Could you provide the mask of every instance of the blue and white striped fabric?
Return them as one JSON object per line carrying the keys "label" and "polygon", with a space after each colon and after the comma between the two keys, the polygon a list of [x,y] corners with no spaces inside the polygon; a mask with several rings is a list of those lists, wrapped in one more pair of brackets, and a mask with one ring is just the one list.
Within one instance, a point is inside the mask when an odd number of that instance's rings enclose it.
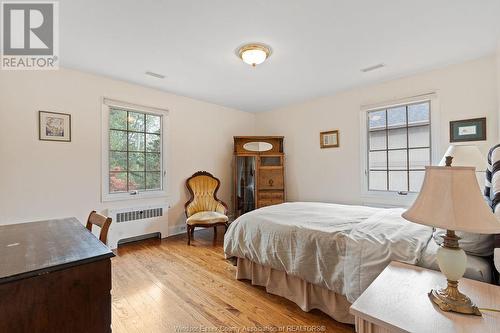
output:
{"label": "blue and white striped fabric", "polygon": [[[491,207],[496,216],[500,219],[500,149],[500,143],[491,148],[488,154],[488,169],[486,173],[486,180],[484,192],[484,195]],[[495,235],[494,248],[495,246],[494,255],[494,263],[497,271],[500,271],[500,234]],[[497,275],[498,283],[500,280]]]}
{"label": "blue and white striped fabric", "polygon": [[484,193],[485,197],[492,209],[495,214],[499,214],[500,206],[500,166],[500,143],[491,148],[488,154],[488,168],[486,174],[486,179]]}

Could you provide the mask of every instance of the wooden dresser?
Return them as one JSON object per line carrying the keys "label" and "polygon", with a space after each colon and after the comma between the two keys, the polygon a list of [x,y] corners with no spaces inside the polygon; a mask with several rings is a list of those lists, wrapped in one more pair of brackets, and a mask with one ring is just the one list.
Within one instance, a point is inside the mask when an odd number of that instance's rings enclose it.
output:
{"label": "wooden dresser", "polygon": [[239,136],[234,138],[234,200],[235,218],[247,212],[262,207],[282,203],[285,201],[284,164],[283,136]]}
{"label": "wooden dresser", "polygon": [[74,218],[0,226],[0,332],[91,332],[95,333],[111,332],[111,258],[115,255],[82,225]]}

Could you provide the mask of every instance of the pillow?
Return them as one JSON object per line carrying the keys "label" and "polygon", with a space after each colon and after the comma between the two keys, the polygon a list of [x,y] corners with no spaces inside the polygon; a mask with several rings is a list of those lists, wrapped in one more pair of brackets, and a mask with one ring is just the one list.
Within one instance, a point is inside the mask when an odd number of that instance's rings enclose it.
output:
{"label": "pillow", "polygon": [[[468,254],[479,256],[490,256],[493,254],[494,244],[494,235],[472,233],[456,231],[456,235],[461,238],[459,241],[460,248],[461,248]],[[443,244],[443,240],[442,236],[446,235],[446,230],[437,228],[433,234],[434,241],[439,245]]]}

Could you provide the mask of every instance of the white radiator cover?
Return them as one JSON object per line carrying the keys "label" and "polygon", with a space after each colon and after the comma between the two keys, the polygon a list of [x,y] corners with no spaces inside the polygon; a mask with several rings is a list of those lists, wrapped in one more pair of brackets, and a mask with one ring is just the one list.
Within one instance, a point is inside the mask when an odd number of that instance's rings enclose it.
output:
{"label": "white radiator cover", "polygon": [[[112,249],[116,249],[120,240],[131,238],[154,233],[160,233],[162,237],[168,237],[168,205],[154,205],[150,206],[131,207],[116,209],[108,209],[108,216],[112,218],[112,222],[109,229],[107,245]],[[130,212],[145,212],[142,214],[138,213],[122,214],[119,219],[116,217],[122,213],[127,213]],[[163,215],[154,217],[146,217],[157,215],[160,208]],[[125,214],[127,215],[132,219],[127,221],[123,220]],[[156,210],[156,214],[151,214],[149,210]],[[146,216],[143,218],[137,218],[140,216]]]}

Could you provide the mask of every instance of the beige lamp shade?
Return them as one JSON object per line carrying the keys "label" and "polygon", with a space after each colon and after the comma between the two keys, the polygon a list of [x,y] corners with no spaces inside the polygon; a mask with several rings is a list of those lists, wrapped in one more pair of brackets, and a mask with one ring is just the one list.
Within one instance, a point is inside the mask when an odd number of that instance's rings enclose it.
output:
{"label": "beige lamp shade", "polygon": [[477,146],[473,145],[450,145],[447,150],[439,164],[439,166],[445,166],[446,156],[453,156],[452,166],[462,166],[475,167],[477,172],[483,172],[487,170],[487,162],[485,158],[481,153]]}
{"label": "beige lamp shade", "polygon": [[417,198],[411,207],[402,214],[403,218],[415,223],[451,230],[487,234],[500,233],[500,224],[482,196],[473,167],[451,167],[427,166],[422,188]]}

